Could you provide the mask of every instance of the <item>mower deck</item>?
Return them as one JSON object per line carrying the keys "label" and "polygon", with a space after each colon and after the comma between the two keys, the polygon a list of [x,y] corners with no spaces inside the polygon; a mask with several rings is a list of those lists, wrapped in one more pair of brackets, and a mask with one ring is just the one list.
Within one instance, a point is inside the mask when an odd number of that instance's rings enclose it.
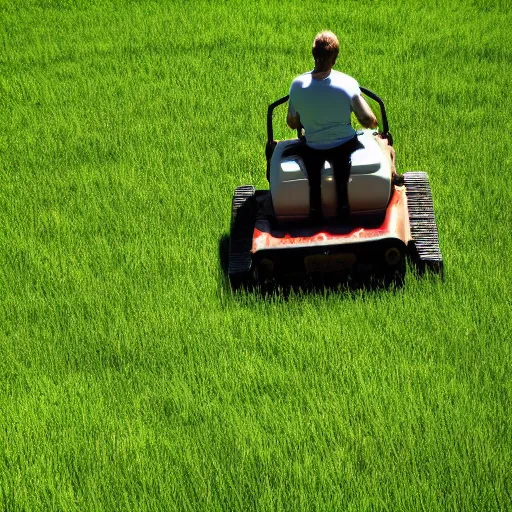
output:
{"label": "mower deck", "polygon": [[262,268],[267,275],[271,271],[277,274],[326,272],[339,272],[352,269],[356,266],[361,267],[380,265],[384,262],[391,266],[397,265],[403,260],[410,235],[407,221],[407,211],[405,189],[395,190],[385,216],[354,216],[349,222],[341,223],[334,219],[321,224],[308,226],[293,224],[273,227],[272,222],[265,220],[256,220],[251,251],[254,268],[261,272]]}

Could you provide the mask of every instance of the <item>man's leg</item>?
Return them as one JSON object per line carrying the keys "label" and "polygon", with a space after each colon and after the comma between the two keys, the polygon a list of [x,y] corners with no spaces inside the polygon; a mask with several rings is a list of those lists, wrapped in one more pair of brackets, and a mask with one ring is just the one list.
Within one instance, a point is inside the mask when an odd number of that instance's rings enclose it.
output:
{"label": "man's leg", "polygon": [[318,220],[322,217],[321,208],[321,171],[325,161],[322,157],[321,152],[305,146],[301,154],[307,171],[310,190],[310,217],[314,220]]}
{"label": "man's leg", "polygon": [[362,147],[356,137],[346,143],[330,150],[330,154],[328,159],[331,163],[335,179],[337,198],[337,209],[338,217],[343,218],[348,217],[350,212],[348,194],[348,183],[350,175],[351,165],[351,156],[354,151]]}

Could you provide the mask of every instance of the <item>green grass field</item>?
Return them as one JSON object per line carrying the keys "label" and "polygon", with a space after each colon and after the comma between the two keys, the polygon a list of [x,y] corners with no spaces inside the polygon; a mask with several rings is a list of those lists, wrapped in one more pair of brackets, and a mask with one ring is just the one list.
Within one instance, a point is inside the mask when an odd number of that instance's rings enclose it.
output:
{"label": "green grass field", "polygon": [[[510,83],[512,76],[512,19],[509,0],[291,2],[193,1],[186,3],[145,1],[0,0],[0,510],[71,510],[390,510],[512,510],[511,350],[512,328],[512,161]],[[229,231],[232,189],[245,183],[266,189],[264,152],[266,107],[287,92],[293,77],[313,67],[309,49],[315,33],[326,27],[337,33],[342,47],[336,68],[350,74],[386,100],[400,171],[423,170],[429,172],[445,268],[445,280],[407,272],[403,288],[383,290],[332,290],[265,297],[253,293],[231,294],[220,262],[219,245]],[[282,112],[275,121],[277,138],[291,137]]]}

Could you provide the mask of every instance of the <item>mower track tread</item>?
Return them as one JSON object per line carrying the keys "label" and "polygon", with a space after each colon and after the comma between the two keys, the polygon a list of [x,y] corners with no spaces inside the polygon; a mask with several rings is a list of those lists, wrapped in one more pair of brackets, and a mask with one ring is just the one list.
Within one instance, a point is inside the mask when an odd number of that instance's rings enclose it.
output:
{"label": "mower track tread", "polygon": [[251,279],[252,256],[251,250],[255,219],[255,186],[245,185],[236,188],[233,195],[231,221],[230,244],[228,274],[232,288],[235,289],[246,284]]}
{"label": "mower track tread", "polygon": [[443,270],[443,262],[439,244],[438,232],[435,218],[432,195],[429,181],[428,174],[424,172],[406,172],[404,175],[404,181],[406,192],[412,241],[413,253],[421,270],[426,268],[432,271],[442,274]]}

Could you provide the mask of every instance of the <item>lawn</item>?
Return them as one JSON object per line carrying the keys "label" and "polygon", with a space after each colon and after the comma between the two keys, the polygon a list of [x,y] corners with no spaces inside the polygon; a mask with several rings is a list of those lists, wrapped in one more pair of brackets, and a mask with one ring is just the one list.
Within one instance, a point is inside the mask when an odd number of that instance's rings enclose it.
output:
{"label": "lawn", "polygon": [[[151,1],[0,0],[0,505],[1,510],[404,510],[506,510],[512,508],[511,354],[512,324],[512,146],[509,90],[512,77],[512,19],[508,0],[422,2],[418,0],[329,2]],[[420,170],[429,172],[446,277],[418,276],[409,268],[402,288],[318,290],[265,297],[255,293],[231,294],[218,250],[229,231],[232,189],[245,183],[266,189],[264,148],[266,107],[287,92],[292,78],[312,67],[310,48],[315,33],[326,27],[338,34],[342,49],[336,66],[385,99],[400,172]],[[292,137],[282,109],[274,120],[277,138]]]}

